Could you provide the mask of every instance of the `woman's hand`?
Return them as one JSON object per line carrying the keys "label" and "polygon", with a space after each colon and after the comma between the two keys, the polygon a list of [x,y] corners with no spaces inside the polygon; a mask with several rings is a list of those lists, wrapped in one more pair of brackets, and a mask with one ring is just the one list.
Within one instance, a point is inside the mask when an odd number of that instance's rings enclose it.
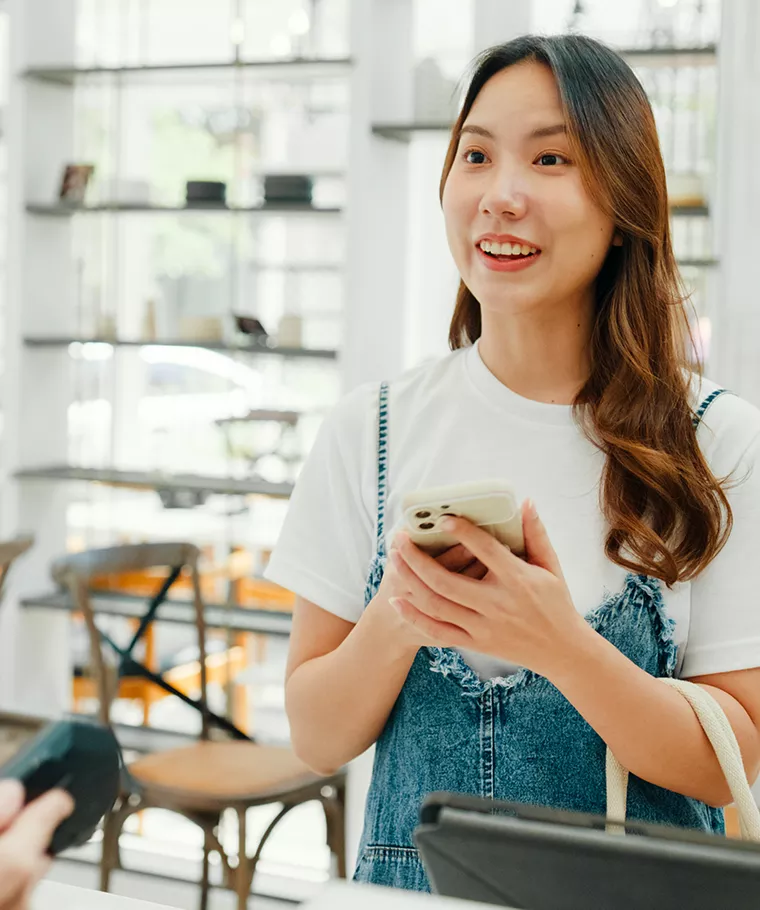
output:
{"label": "woman's hand", "polygon": [[[461,544],[451,548],[434,559],[423,554],[432,563],[453,576],[459,575],[473,579],[484,578],[488,570]],[[382,582],[376,595],[387,602],[400,598],[406,598],[412,595],[411,589],[394,563],[392,555],[398,548],[405,535],[401,534],[396,536],[392,542]],[[432,639],[421,629],[403,620],[394,610],[389,610],[390,614],[398,618],[398,632],[410,646],[420,647],[427,646],[435,646],[439,643]]]}
{"label": "woman's hand", "polygon": [[482,578],[468,578],[453,573],[422,552],[405,536],[400,537],[389,561],[394,565],[394,594],[391,602],[403,620],[430,643],[443,647],[460,647],[493,656],[545,675],[571,652],[573,638],[589,628],[574,606],[555,552],[531,501],[526,501],[522,514],[527,559],[520,559],[488,533],[461,518],[450,518],[451,526],[445,527],[488,570]]}
{"label": "woman's hand", "polygon": [[16,780],[0,781],[0,910],[28,910],[33,889],[47,871],[51,861],[46,852],[57,826],[73,812],[73,801],[68,794],[60,790],[52,790],[24,807],[24,789]]}

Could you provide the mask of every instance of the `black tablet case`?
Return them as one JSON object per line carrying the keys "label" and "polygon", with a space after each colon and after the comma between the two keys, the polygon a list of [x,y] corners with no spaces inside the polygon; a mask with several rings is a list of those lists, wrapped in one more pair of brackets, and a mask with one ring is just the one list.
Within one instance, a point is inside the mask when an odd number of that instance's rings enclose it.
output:
{"label": "black tablet case", "polygon": [[487,800],[456,794],[433,794],[426,800],[414,838],[434,890],[442,895],[479,901],[521,910],[760,910],[760,846],[666,826],[626,823],[627,837],[606,833],[604,818]]}

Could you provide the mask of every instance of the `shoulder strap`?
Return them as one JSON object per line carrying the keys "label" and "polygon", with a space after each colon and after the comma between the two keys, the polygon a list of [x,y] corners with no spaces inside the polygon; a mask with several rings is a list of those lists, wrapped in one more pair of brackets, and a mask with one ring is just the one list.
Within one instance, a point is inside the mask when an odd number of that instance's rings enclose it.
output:
{"label": "shoulder strap", "polygon": [[731,394],[729,390],[723,388],[719,388],[714,391],[705,398],[700,405],[693,419],[693,424],[695,429],[698,427],[705,413],[712,403],[720,396],[727,393]]}
{"label": "shoulder strap", "polygon": [[378,427],[377,458],[378,488],[377,513],[377,535],[376,540],[378,552],[384,552],[384,532],[385,510],[387,491],[388,454],[388,408],[389,386],[388,382],[384,382],[380,385],[379,396]]}

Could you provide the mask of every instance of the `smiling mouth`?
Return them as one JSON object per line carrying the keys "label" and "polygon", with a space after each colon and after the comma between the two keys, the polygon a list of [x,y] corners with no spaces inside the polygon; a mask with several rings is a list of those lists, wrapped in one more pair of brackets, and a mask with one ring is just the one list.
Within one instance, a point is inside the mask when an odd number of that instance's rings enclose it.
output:
{"label": "smiling mouth", "polygon": [[526,259],[533,258],[540,255],[540,249],[526,244],[522,244],[507,242],[503,243],[485,240],[476,245],[485,255],[498,261],[518,261],[522,259]]}

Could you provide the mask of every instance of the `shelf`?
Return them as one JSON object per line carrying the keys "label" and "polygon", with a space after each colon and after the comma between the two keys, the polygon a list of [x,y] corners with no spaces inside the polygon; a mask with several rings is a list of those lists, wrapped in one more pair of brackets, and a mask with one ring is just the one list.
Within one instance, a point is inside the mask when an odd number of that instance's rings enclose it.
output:
{"label": "shelf", "polygon": [[283,499],[289,498],[294,486],[289,483],[276,484],[261,480],[217,477],[191,474],[172,474],[164,472],[110,469],[86,468],[69,465],[49,465],[20,470],[14,475],[21,480],[78,481],[100,483],[109,486],[139,490],[170,491],[230,495],[259,495]]}
{"label": "shelf", "polygon": [[[292,613],[283,611],[211,604],[204,604],[204,615],[207,627],[232,631],[258,633],[286,637],[290,634],[292,623]],[[90,596],[95,614],[131,618],[140,618],[145,614],[147,598],[142,597],[98,591]],[[195,626],[195,606],[190,600],[165,600],[159,610],[155,621]],[[49,609],[72,613],[78,610],[67,591],[56,591],[22,599],[21,606],[27,609]]]}
{"label": "shelf", "polygon": [[677,259],[677,264],[682,267],[692,267],[709,268],[718,267],[720,264],[720,260],[716,258],[685,258],[681,259]]}
{"label": "shelf", "polygon": [[114,67],[79,67],[64,65],[29,68],[21,74],[23,78],[34,81],[71,87],[77,80],[113,77],[122,78],[176,74],[198,75],[205,78],[216,73],[250,72],[261,78],[271,78],[282,81],[296,81],[330,77],[348,70],[353,62],[349,57],[335,58],[299,58],[240,61],[224,61],[209,63],[185,63]]}
{"label": "shelf", "polygon": [[89,338],[70,336],[24,337],[24,345],[31,348],[67,348],[72,344],[108,344],[114,347],[166,347],[193,348],[234,353],[242,353],[252,355],[276,356],[288,359],[313,359],[336,360],[339,352],[333,349],[270,347],[263,344],[238,344],[220,341],[166,340],[153,340],[153,341],[98,338],[94,337]]}
{"label": "shelf", "polygon": [[632,67],[655,67],[662,68],[669,67],[673,68],[677,67],[712,66],[717,63],[717,45],[712,43],[703,46],[681,47],[674,47],[670,46],[656,47],[626,48],[617,51]]}
{"label": "shelf", "polygon": [[103,214],[111,213],[130,214],[140,213],[145,214],[239,214],[282,215],[291,214],[314,215],[340,215],[343,211],[343,207],[318,207],[301,203],[272,203],[247,207],[240,207],[217,205],[168,206],[145,204],[115,203],[104,203],[93,205],[70,205],[58,203],[50,204],[28,203],[25,208],[29,214],[48,217],[70,217],[76,215]]}

